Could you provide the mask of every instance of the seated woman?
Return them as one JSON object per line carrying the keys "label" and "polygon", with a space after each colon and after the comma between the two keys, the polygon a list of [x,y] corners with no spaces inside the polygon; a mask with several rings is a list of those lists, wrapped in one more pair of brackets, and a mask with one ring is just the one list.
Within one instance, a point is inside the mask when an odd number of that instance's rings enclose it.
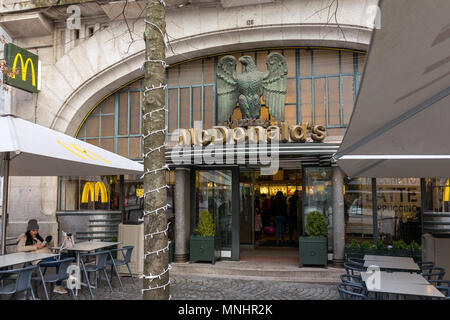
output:
{"label": "seated woman", "polygon": [[[31,252],[48,253],[52,253],[49,247],[53,246],[52,236],[47,236],[46,241],[38,234],[39,226],[36,219],[32,219],[28,221],[27,230],[25,233],[21,234],[18,238],[17,250],[20,252]],[[57,282],[55,287],[54,292],[62,294],[66,294],[67,292],[61,284],[61,282]],[[49,257],[42,260],[34,261],[33,264],[37,264],[53,262],[58,261],[53,257]],[[59,270],[59,265],[55,264],[56,272],[60,271]],[[63,254],[60,259],[64,259]]]}

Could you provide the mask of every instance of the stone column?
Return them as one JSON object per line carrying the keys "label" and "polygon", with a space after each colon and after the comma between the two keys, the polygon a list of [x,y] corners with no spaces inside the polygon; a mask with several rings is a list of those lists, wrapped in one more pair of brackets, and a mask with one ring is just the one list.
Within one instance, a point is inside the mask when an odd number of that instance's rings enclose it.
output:
{"label": "stone column", "polygon": [[334,251],[333,260],[336,265],[342,265],[344,261],[345,235],[345,223],[344,206],[343,183],[343,173],[339,167],[333,166],[332,170],[333,194],[332,204],[333,214],[333,245]]}
{"label": "stone column", "polygon": [[174,262],[184,262],[188,261],[189,257],[190,222],[190,201],[191,197],[190,182],[190,170],[186,168],[177,168],[175,171],[175,247]]}

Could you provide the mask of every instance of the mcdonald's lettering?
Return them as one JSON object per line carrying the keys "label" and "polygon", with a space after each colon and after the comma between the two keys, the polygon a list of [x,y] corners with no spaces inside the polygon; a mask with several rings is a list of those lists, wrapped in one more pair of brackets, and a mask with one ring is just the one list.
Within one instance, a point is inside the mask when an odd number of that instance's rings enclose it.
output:
{"label": "mcdonald's lettering", "polygon": [[39,65],[38,56],[13,44],[9,43],[5,45],[5,56],[6,64],[12,75],[8,77],[6,74],[4,77],[4,82],[9,85],[31,92],[38,92],[38,83]]}

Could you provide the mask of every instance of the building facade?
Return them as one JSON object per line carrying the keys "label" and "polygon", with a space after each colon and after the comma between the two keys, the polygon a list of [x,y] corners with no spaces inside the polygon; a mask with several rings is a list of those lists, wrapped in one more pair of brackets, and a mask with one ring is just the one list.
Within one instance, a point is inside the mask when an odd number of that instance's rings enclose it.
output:
{"label": "building facade", "polygon": [[[419,179],[378,179],[378,219],[375,227],[372,212],[372,181],[365,179],[349,179],[334,165],[331,157],[337,150],[350,120],[372,32],[371,26],[377,1],[340,0],[338,8],[334,1],[299,1],[295,0],[241,1],[210,0],[178,1],[167,1],[167,69],[166,116],[168,149],[166,159],[173,169],[168,174],[170,213],[174,220],[175,261],[187,261],[189,251],[189,237],[195,227],[200,212],[206,210],[213,213],[221,240],[220,251],[222,257],[238,260],[241,247],[254,247],[257,242],[255,231],[255,208],[263,204],[264,195],[269,198],[280,190],[288,199],[297,191],[301,200],[298,205],[295,237],[304,232],[306,213],[318,210],[327,216],[329,225],[328,247],[331,259],[343,260],[345,239],[372,237],[375,229],[388,241],[404,238],[417,239],[418,214],[421,206],[421,189]],[[11,38],[13,43],[38,55],[41,62],[41,85],[39,93],[33,94],[14,89],[10,93],[11,113],[30,121],[65,133],[137,161],[142,160],[142,111],[144,44],[142,37],[144,28],[144,2],[109,1],[105,2],[77,1],[51,5],[43,1],[1,0],[0,25]],[[319,143],[308,138],[303,142],[287,141],[280,143],[279,172],[271,175],[261,175],[262,163],[237,162],[210,165],[204,161],[175,165],[173,150],[179,130],[196,127],[205,130],[224,124],[218,120],[218,100],[217,67],[222,56],[231,55],[238,59],[244,56],[251,56],[260,72],[265,72],[267,55],[276,51],[286,58],[287,72],[284,112],[287,129],[307,123],[311,126],[323,126],[327,138]],[[134,206],[139,206],[139,195],[143,187],[139,176],[107,177],[11,177],[9,235],[17,235],[24,229],[29,218],[38,218],[43,231],[57,235],[61,217],[94,212],[115,222],[130,219]],[[109,194],[109,202],[89,202],[82,196],[86,182],[102,181]],[[111,238],[115,230],[96,228],[95,221],[82,220],[78,239]],[[274,121],[263,100],[260,120]],[[234,108],[230,121],[242,119],[240,108]],[[445,182],[434,181],[434,185],[445,186]],[[237,73],[243,73],[244,69],[239,63]],[[263,223],[266,228],[274,221],[269,220]]]}

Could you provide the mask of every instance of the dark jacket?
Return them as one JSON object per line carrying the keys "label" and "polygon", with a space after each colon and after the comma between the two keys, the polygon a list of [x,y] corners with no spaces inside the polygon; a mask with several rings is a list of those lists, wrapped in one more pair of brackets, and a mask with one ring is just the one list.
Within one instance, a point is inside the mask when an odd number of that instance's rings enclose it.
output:
{"label": "dark jacket", "polygon": [[275,199],[272,203],[271,208],[271,212],[273,216],[282,216],[287,217],[287,208],[286,201],[283,197],[282,199]]}

